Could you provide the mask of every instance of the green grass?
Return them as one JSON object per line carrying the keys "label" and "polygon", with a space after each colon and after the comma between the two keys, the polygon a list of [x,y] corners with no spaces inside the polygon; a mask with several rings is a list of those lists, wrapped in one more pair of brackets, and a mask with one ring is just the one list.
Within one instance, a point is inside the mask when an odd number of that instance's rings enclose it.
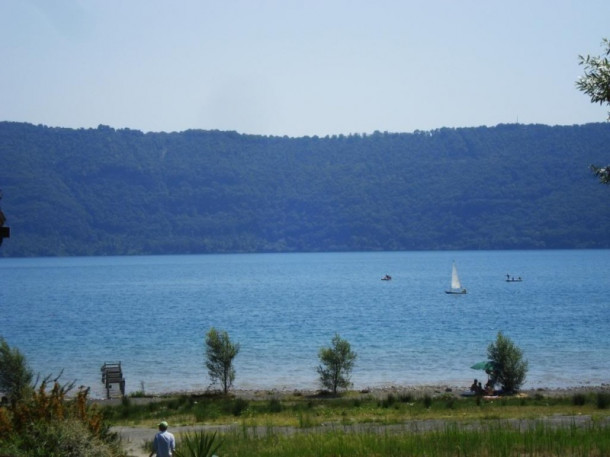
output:
{"label": "green grass", "polygon": [[228,424],[246,420],[251,425],[288,426],[306,428],[330,423],[339,424],[370,423],[395,424],[410,420],[440,419],[452,421],[520,418],[531,419],[556,415],[580,415],[605,416],[610,415],[610,393],[578,394],[573,396],[551,397],[536,395],[529,397],[506,397],[491,401],[474,398],[463,398],[447,394],[417,398],[409,395],[400,396],[391,394],[382,398],[357,394],[352,392],[339,397],[311,396],[285,396],[277,398],[247,400],[240,398],[209,395],[186,395],[152,400],[147,403],[140,404],[127,397],[120,406],[103,407],[105,418],[114,425],[155,425],[160,420],[169,420],[173,425],[210,424]]}
{"label": "green grass", "polygon": [[[507,397],[490,401],[444,394],[433,396],[390,395],[380,398],[351,392],[339,397],[297,395],[246,400],[232,397],[187,395],[155,400],[147,404],[136,404],[136,400],[126,400],[121,405],[103,408],[106,419],[113,425],[130,425],[154,427],[160,420],[168,420],[173,427],[181,425],[234,425],[228,432],[218,435],[223,444],[217,455],[237,457],[312,456],[320,457],[443,456],[507,457],[518,456],[561,456],[598,457],[610,455],[609,394],[579,394],[561,397],[537,395],[526,397]],[[559,425],[544,419],[557,416],[592,417],[585,425],[577,425],[574,419]],[[441,424],[428,429],[428,423]],[[177,434],[178,445],[182,436]]]}
{"label": "green grass", "polygon": [[[268,431],[263,436],[255,433],[233,432],[224,435],[219,455],[235,457],[334,457],[340,456],[361,457],[399,457],[412,456],[445,457],[461,456],[484,457],[563,456],[600,457],[610,455],[610,429],[595,424],[585,427],[568,426],[556,428],[539,421],[525,431],[503,422],[495,422],[476,429],[468,429],[457,424],[450,424],[438,430],[415,433],[408,429],[394,429],[390,432],[367,432],[351,433],[338,429],[323,432],[301,433],[289,435]],[[182,444],[178,437],[178,450]]]}

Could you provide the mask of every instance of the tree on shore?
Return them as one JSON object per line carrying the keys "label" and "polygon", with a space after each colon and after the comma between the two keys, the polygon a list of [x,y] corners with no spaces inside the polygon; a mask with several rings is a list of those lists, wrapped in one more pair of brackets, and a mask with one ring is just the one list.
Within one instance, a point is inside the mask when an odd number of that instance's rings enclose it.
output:
{"label": "tree on shore", "polygon": [[512,393],[519,390],[525,380],[528,369],[528,362],[523,359],[523,351],[514,344],[509,338],[504,336],[502,332],[498,332],[496,340],[488,346],[488,359],[494,363],[494,368],[491,379],[494,384],[498,383],[502,386],[502,390],[508,393]]}
{"label": "tree on shore", "polygon": [[27,363],[24,355],[16,348],[11,348],[4,338],[0,336],[0,391],[6,395],[9,402],[14,405],[33,391],[32,383],[33,379],[33,374]]}
{"label": "tree on shore", "polygon": [[238,353],[240,347],[238,343],[233,343],[226,331],[219,332],[213,326],[207,333],[205,342],[206,346],[206,366],[210,377],[213,383],[220,382],[225,396],[232,385],[235,378],[235,370],[233,366],[233,360]]}
{"label": "tree on shore", "polygon": [[348,388],[351,384],[350,380],[352,368],[357,357],[357,354],[351,350],[350,343],[342,338],[336,333],[331,342],[331,346],[319,349],[319,358],[321,363],[317,369],[322,386],[332,391],[333,395],[337,393],[338,388]]}
{"label": "tree on shore", "polygon": [[[584,66],[585,70],[585,74],[577,80],[576,85],[578,89],[586,94],[590,97],[592,103],[610,104],[610,63],[608,59],[610,55],[610,41],[605,38],[602,41],[602,46],[605,47],[604,54],[600,56],[579,56],[579,64]],[[600,167],[596,165],[589,166],[593,172],[600,180],[603,184],[610,184],[610,165],[604,167]],[[608,119],[610,120],[610,114]]]}

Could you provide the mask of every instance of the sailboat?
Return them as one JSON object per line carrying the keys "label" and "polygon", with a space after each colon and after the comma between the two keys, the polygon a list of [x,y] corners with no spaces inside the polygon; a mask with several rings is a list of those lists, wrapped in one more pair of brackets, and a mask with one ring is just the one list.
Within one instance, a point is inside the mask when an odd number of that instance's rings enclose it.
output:
{"label": "sailboat", "polygon": [[457,268],[454,261],[452,267],[451,288],[452,289],[444,291],[448,294],[467,294],[467,289],[463,288],[459,279]]}

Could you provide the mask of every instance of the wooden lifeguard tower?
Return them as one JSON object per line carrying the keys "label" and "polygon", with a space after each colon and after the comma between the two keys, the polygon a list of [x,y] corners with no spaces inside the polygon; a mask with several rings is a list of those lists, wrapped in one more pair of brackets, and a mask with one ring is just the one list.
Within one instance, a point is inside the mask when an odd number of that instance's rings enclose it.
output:
{"label": "wooden lifeguard tower", "polygon": [[108,399],[115,398],[119,398],[125,396],[125,379],[122,373],[121,362],[105,362],[101,368],[102,376],[102,383],[104,383],[106,390],[106,395]]}

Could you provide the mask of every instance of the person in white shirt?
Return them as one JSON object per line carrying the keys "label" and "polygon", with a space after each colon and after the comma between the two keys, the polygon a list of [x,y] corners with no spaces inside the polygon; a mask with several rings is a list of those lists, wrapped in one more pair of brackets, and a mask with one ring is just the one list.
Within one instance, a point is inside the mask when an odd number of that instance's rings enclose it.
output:
{"label": "person in white shirt", "polygon": [[175,438],[173,434],[167,431],[168,427],[168,423],[165,420],[158,424],[159,432],[155,436],[153,442],[153,450],[149,457],[151,457],[156,454],[159,457],[172,457],[175,450]]}

